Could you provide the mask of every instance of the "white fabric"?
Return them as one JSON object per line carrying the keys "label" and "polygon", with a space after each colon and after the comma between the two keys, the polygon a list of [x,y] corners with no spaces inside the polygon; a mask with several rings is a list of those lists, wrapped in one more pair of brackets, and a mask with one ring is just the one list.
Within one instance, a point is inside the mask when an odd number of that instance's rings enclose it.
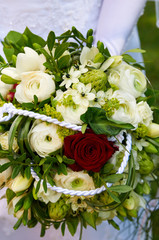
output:
{"label": "white fabric", "polygon": [[[10,30],[14,30],[23,32],[26,26],[27,26],[35,33],[40,35],[46,39],[47,35],[50,30],[54,30],[56,34],[60,34],[75,25],[84,35],[89,28],[97,29],[96,34],[96,41],[100,40],[105,42],[111,53],[118,54],[120,53],[126,41],[144,6],[145,0],[68,0],[0,0],[0,39],[2,40]],[[6,235],[6,232],[9,233],[15,219],[7,216],[6,202],[3,199],[0,206],[0,230],[1,228],[0,240],[6,240],[29,239],[40,240],[39,233],[39,226],[34,229],[21,228],[10,235]],[[88,227],[88,230],[84,230],[83,240],[91,239],[92,240],[98,240],[96,239],[105,240],[109,239],[112,240],[122,240],[128,237],[128,232],[121,235],[104,221],[97,229],[97,231]],[[79,236],[79,231],[73,239],[68,233],[63,239],[60,232],[50,229],[46,234],[43,240],[76,240]],[[137,41],[133,42],[135,46],[133,47],[139,47],[138,37]],[[0,52],[2,55],[2,47],[1,45]],[[134,36],[137,37],[137,31],[136,31]]]}

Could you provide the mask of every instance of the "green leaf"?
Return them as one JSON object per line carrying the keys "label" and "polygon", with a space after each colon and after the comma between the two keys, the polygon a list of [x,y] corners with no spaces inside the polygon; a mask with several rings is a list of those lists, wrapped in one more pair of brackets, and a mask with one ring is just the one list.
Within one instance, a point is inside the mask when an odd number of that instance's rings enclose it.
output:
{"label": "green leaf", "polygon": [[85,221],[91,226],[95,229],[96,229],[96,220],[98,216],[99,215],[95,212],[91,213],[91,212],[84,211],[86,212],[82,212],[81,214]]}
{"label": "green leaf", "polygon": [[13,47],[8,48],[4,47],[3,46],[3,50],[8,62],[10,62],[8,63],[12,62],[12,55],[13,55],[15,51]]}
{"label": "green leaf", "polygon": [[0,165],[0,173],[1,173],[10,167],[12,164],[11,162],[8,162],[2,165]]}
{"label": "green leaf", "polygon": [[41,230],[40,237],[43,237],[45,234],[46,229],[45,225],[41,225]]}
{"label": "green leaf", "polygon": [[62,56],[63,53],[68,49],[69,45],[69,43],[63,43],[59,45],[58,45],[55,51],[55,56],[54,54],[55,59],[57,59]]}
{"label": "green leaf", "polygon": [[108,174],[109,173],[113,170],[114,166],[113,164],[107,163],[106,163],[102,169],[101,172],[104,174]]}
{"label": "green leaf", "polygon": [[63,162],[67,164],[74,164],[75,162],[75,160],[74,159],[70,159],[65,156],[63,156]]}
{"label": "green leaf", "polygon": [[51,31],[48,36],[47,41],[47,45],[50,52],[52,51],[55,41],[55,33],[52,31]]}
{"label": "green leaf", "polygon": [[34,104],[37,105],[38,103],[38,98],[35,94],[34,96]]}
{"label": "green leaf", "polygon": [[10,31],[5,38],[5,42],[6,41],[10,43],[17,44],[22,38],[22,34],[18,32],[14,31]]}
{"label": "green leaf", "polygon": [[64,221],[61,226],[62,237],[63,235],[64,237],[65,232],[65,228],[66,224]]}
{"label": "green leaf", "polygon": [[71,218],[67,219],[66,222],[68,229],[72,236],[74,236],[74,235],[76,232],[79,220],[78,222],[78,218],[74,217]]}
{"label": "green leaf", "polygon": [[6,191],[7,204],[8,203],[9,205],[10,202],[16,195],[12,190],[8,188]]}
{"label": "green leaf", "polygon": [[141,53],[145,53],[146,51],[142,49],[137,48],[135,49],[130,49],[124,52],[123,54],[127,53],[128,52]]}
{"label": "green leaf", "polygon": [[25,34],[28,38],[31,43],[31,44],[36,43],[40,45],[42,47],[44,47],[46,44],[45,40],[39,36],[34,34],[30,31],[28,27],[27,26],[23,34]]}
{"label": "green leaf", "polygon": [[42,48],[38,50],[41,52],[39,53],[41,53],[45,56],[48,61],[49,59],[50,61],[51,57],[47,51],[43,48]]}
{"label": "green leaf", "polygon": [[14,230],[17,230],[20,226],[22,222],[22,218],[18,219],[18,220],[14,226],[13,227]]}
{"label": "green leaf", "polygon": [[103,109],[98,108],[94,107],[89,107],[87,111],[82,115],[81,115],[80,119],[84,122],[88,124],[89,124],[90,128],[97,134],[102,134],[111,135],[116,135],[123,129],[130,129],[135,128],[130,124],[122,124],[119,122],[120,124],[118,124],[114,122],[107,119],[105,110]]}
{"label": "green leaf", "polygon": [[32,204],[33,198],[32,194],[29,194],[24,200],[23,206],[24,210],[28,210],[31,206]]}
{"label": "green leaf", "polygon": [[84,134],[87,128],[87,124],[86,123],[82,125],[82,129],[81,130],[82,134]]}
{"label": "green leaf", "polygon": [[71,59],[70,55],[66,55],[62,57],[58,60],[58,65],[59,69],[61,69],[69,67],[70,63],[70,57]]}
{"label": "green leaf", "polygon": [[16,117],[16,118],[12,124],[9,132],[8,143],[9,141],[9,151],[12,152],[13,151],[12,148],[15,135],[18,127],[23,118],[23,116],[20,116]]}
{"label": "green leaf", "polygon": [[115,229],[120,230],[120,228],[118,224],[116,224],[114,220],[108,220],[108,223],[112,225]]}
{"label": "green leaf", "polygon": [[20,81],[12,78],[13,77],[7,76],[9,75],[2,74],[1,79],[1,81],[7,84],[15,84],[20,83]]}
{"label": "green leaf", "polygon": [[120,199],[114,194],[110,191],[109,190],[108,188],[107,191],[114,201],[118,203],[121,203]]}
{"label": "green leaf", "polygon": [[40,188],[41,180],[39,180],[36,186],[35,193],[36,194],[37,194]]}
{"label": "green leaf", "polygon": [[106,181],[104,182],[114,183],[119,181],[123,178],[123,174],[114,174],[110,175],[102,178]]}
{"label": "green leaf", "polygon": [[50,185],[53,186],[55,185],[55,181],[54,183],[53,178],[48,175],[47,176],[47,180]]}
{"label": "green leaf", "polygon": [[109,187],[109,190],[120,193],[125,193],[133,190],[133,188],[129,186],[125,185],[115,185],[117,186],[113,186]]}
{"label": "green leaf", "polygon": [[31,176],[31,170],[29,166],[26,168],[25,167],[25,172],[24,170],[25,175],[27,178],[29,180]]}
{"label": "green leaf", "polygon": [[15,214],[16,213],[23,207],[24,201],[24,197],[22,197],[16,204],[14,210]]}
{"label": "green leaf", "polygon": [[136,61],[133,57],[127,54],[123,54],[122,57],[123,55],[123,60],[126,62],[130,62],[135,63]]}
{"label": "green leaf", "polygon": [[19,174],[22,168],[22,165],[16,165],[13,169],[11,177],[13,179]]}
{"label": "green leaf", "polygon": [[47,183],[45,178],[43,181],[43,188],[45,193],[47,193]]}
{"label": "green leaf", "polygon": [[58,174],[63,173],[65,175],[67,175],[67,168],[65,164],[61,163],[60,165],[59,163],[58,170]]}

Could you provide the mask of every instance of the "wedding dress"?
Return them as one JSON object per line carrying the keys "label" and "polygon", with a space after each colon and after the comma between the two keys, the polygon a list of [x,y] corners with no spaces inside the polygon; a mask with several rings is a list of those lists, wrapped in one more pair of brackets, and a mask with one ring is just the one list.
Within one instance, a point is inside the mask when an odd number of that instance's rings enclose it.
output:
{"label": "wedding dress", "polygon": [[[132,30],[138,19],[144,6],[145,0],[96,0],[23,0],[0,0],[0,40],[2,40],[11,29],[22,33],[27,25],[32,32],[41,36],[46,39],[48,33],[51,29],[58,35],[69,29],[73,26],[77,27],[84,35],[89,28],[95,29],[95,43],[99,39],[104,42],[112,54],[120,54],[126,43],[126,49],[139,47],[139,41],[136,29],[133,31]],[[20,239],[27,240],[29,239],[40,240],[40,227],[38,226],[33,229],[28,229],[25,227],[20,227],[17,231],[11,230],[12,227],[16,221],[12,216],[8,216],[7,213],[6,201],[4,199],[0,201],[0,240],[15,240]],[[98,239],[103,240],[122,240],[126,237],[125,232],[121,234],[105,222],[98,226],[96,231],[89,227],[84,231],[82,240],[86,240],[89,239],[94,240]],[[46,235],[42,240],[76,240],[79,236],[79,229],[73,238],[66,229],[65,237],[62,237],[60,230],[55,230],[51,229],[47,231]],[[130,32],[133,32],[133,38],[136,41],[131,41]],[[131,43],[132,46],[128,46],[128,41],[129,37]],[[0,49],[0,54],[2,54],[2,45]],[[142,57],[138,60],[141,61]]]}

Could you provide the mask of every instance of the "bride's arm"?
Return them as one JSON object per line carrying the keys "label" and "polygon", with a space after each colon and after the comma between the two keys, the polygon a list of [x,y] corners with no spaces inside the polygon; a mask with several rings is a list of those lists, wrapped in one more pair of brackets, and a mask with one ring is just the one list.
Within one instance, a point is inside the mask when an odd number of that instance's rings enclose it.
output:
{"label": "bride's arm", "polygon": [[103,3],[100,14],[96,32],[95,39],[96,43],[99,40],[105,43],[105,44],[113,55],[121,54],[120,53],[121,51],[126,42],[127,39],[134,25],[136,24],[139,17],[146,2],[146,0],[103,0]]}

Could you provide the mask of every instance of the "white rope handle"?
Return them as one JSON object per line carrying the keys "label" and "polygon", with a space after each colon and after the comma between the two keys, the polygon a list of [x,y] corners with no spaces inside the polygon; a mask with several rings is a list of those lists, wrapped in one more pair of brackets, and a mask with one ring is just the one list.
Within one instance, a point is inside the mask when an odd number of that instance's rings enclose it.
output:
{"label": "white rope handle", "polygon": [[[34,111],[29,111],[20,109],[16,109],[13,105],[12,103],[5,103],[0,109],[0,122],[2,122],[9,121],[14,115],[18,115],[29,116],[27,117],[38,119],[46,122],[53,123],[57,125],[71,129],[75,131],[81,131],[81,128],[83,127],[73,124],[72,124],[62,121],[61,122],[54,118],[49,117],[45,115],[33,112]],[[3,116],[4,113],[8,113],[8,115],[7,116]]]}
{"label": "white rope handle", "polygon": [[[15,115],[19,115],[28,116],[28,117],[37,119],[51,123],[77,131],[81,131],[81,126],[78,126],[74,124],[67,123],[63,121],[61,122],[56,119],[54,119],[45,115],[44,115],[30,111],[15,108],[12,103],[5,103],[0,109],[0,122],[8,121]],[[78,191],[65,189],[60,187],[52,186],[48,183],[47,182],[47,187],[52,190],[61,193],[68,194],[72,196],[76,195],[77,196],[87,196],[92,195],[92,196],[100,193],[106,190],[105,186],[103,186],[94,190],[84,191]],[[128,162],[131,150],[132,143],[132,139],[130,134],[127,134],[126,147],[125,154],[122,162],[120,167],[117,172],[119,174],[123,173],[126,166]],[[123,139],[123,138],[122,134],[118,134],[115,139],[114,137],[109,138],[109,141],[115,141],[117,138],[120,143],[122,143]],[[40,180],[36,173],[35,173],[33,169],[31,169],[31,173],[34,179],[38,181]],[[113,184],[107,182],[107,187],[109,187]],[[4,117],[4,113],[8,113],[8,115]],[[41,180],[42,184],[43,180]]]}

